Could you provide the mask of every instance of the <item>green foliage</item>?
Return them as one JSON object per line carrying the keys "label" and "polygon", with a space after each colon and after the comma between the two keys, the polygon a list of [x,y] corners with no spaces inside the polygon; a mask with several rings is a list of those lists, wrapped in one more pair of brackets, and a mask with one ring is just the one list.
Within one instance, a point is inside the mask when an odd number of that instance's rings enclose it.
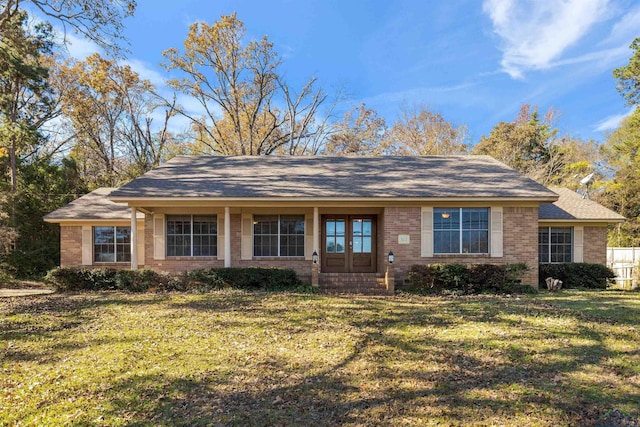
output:
{"label": "green foliage", "polygon": [[597,160],[597,151],[596,144],[592,141],[584,141],[566,136],[560,137],[558,129],[554,127],[554,111],[550,110],[542,118],[535,107],[531,110],[529,104],[524,104],[514,122],[500,122],[493,128],[488,136],[483,136],[480,141],[473,149],[473,154],[480,154],[489,155],[544,185],[564,186],[575,187],[576,182],[575,175],[582,176],[593,171],[591,164]]}
{"label": "green foliage", "polygon": [[286,269],[248,268],[216,268],[192,270],[179,276],[173,276],[149,270],[82,269],[74,268],[57,268],[48,272],[44,280],[58,291],[92,291],[119,290],[131,292],[145,292],[149,291],[164,292],[173,291],[202,293],[225,288],[252,290],[281,291],[285,290],[302,292],[309,291],[308,287],[303,286],[295,271]]}
{"label": "green foliage", "polygon": [[162,291],[187,290],[181,279],[170,275],[156,272],[152,270],[127,270],[105,269],[63,268],[55,268],[47,273],[44,279],[45,283],[51,285],[58,291],[94,291],[119,290],[131,292]]}
{"label": "green foliage", "polygon": [[15,279],[15,269],[14,269],[9,265],[5,263],[0,263],[0,285],[5,285],[13,283]]}
{"label": "green foliage", "polygon": [[412,265],[408,273],[409,291],[441,293],[450,292],[466,294],[483,293],[522,292],[528,293],[535,290],[529,286],[521,285],[520,278],[527,268],[525,263],[503,265],[481,264],[467,265],[453,264]]}
{"label": "green foliage", "polygon": [[539,281],[540,287],[546,289],[545,279],[549,277],[563,281],[563,288],[581,288],[606,289],[610,281],[616,276],[611,269],[601,264],[579,263],[565,263],[563,264],[539,264]]}
{"label": "green foliage", "polygon": [[609,236],[611,243],[632,246],[640,245],[640,133],[640,108],[637,108],[631,115],[623,120],[619,128],[607,136],[607,140],[601,149],[602,154],[605,159],[613,177],[610,181],[606,182],[603,190],[598,197],[599,202],[622,215],[628,220]]}
{"label": "green foliage", "polygon": [[294,270],[288,269],[254,268],[212,268],[195,270],[186,273],[187,280],[205,284],[217,289],[225,287],[226,288],[273,291],[280,290],[293,290],[299,288],[302,283]]}
{"label": "green foliage", "polygon": [[16,249],[8,254],[0,256],[0,260],[13,267],[17,277],[39,279],[49,270],[57,265],[59,260],[59,226],[43,222],[43,216],[73,200],[86,192],[86,188],[81,184],[75,163],[65,159],[60,165],[54,164],[47,160],[19,164],[20,179],[17,193],[10,196],[6,206],[0,206],[7,214],[5,221],[17,231]]}
{"label": "green foliage", "polygon": [[640,104],[640,36],[631,43],[630,47],[634,52],[627,65],[613,70],[613,75],[618,84],[617,89],[626,100],[628,105],[636,105]]}

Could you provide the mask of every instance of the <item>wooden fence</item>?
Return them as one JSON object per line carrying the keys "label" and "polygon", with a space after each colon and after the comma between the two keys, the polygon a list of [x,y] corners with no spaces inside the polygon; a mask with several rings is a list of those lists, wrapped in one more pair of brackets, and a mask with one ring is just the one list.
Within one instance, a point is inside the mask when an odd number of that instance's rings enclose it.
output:
{"label": "wooden fence", "polygon": [[638,272],[633,270],[640,269],[640,248],[636,247],[607,247],[607,266],[613,270],[616,275],[616,282],[626,288],[634,288],[640,285],[638,282]]}

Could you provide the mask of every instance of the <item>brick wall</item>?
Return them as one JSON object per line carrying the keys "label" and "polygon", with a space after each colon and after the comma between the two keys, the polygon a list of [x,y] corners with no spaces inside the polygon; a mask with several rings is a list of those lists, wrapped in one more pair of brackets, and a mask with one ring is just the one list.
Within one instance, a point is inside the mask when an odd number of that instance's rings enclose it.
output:
{"label": "brick wall", "polygon": [[[296,258],[292,259],[274,258],[265,258],[250,260],[241,260],[241,215],[233,213],[230,217],[231,227],[231,267],[289,268],[294,269],[303,281],[310,283],[312,261]],[[215,257],[167,257],[163,260],[154,260],[153,223],[152,215],[146,215],[145,222],[145,247],[146,267],[154,270],[175,273],[202,268],[219,268],[224,267],[224,260],[220,260]],[[218,254],[224,253],[224,247],[218,247]]]}
{"label": "brick wall", "polygon": [[[529,269],[522,278],[523,283],[536,287],[538,286],[538,209],[534,207],[503,207],[503,250],[504,256],[500,258],[493,258],[488,255],[438,255],[428,258],[421,257],[421,207],[386,207],[384,213],[383,223],[385,251],[392,250],[396,260],[394,265],[396,286],[401,287],[406,278],[409,267],[414,264],[450,263],[471,264],[480,263],[501,264],[525,262]],[[398,234],[406,234],[410,236],[410,245],[398,244]]]}
{"label": "brick wall", "polygon": [[[145,215],[145,268],[171,273],[179,273],[185,271],[202,268],[215,268],[224,266],[224,261],[219,260],[215,257],[167,257],[163,260],[158,260],[154,259],[154,254],[153,215]],[[224,248],[218,248],[219,253]]]}
{"label": "brick wall", "polygon": [[82,266],[82,226],[70,226],[60,225],[60,242],[61,248],[60,263],[61,267],[78,267]]}
{"label": "brick wall", "polygon": [[[121,269],[130,269],[130,263],[99,263],[91,265],[82,265],[82,226],[67,226],[61,225],[60,230],[60,240],[61,246],[60,267],[67,267],[98,268]],[[139,268],[144,268],[144,266],[139,266]]]}
{"label": "brick wall", "polygon": [[583,254],[584,254],[583,261],[586,263],[596,263],[606,265],[607,226],[585,226],[584,229]]}

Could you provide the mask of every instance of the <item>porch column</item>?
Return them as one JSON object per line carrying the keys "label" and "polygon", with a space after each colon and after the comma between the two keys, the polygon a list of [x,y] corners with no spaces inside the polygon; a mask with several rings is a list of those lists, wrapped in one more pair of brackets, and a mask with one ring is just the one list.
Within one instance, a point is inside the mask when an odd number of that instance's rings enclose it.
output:
{"label": "porch column", "polygon": [[[314,207],[313,218],[313,250],[317,252],[320,258],[321,251],[319,246],[320,242],[320,230],[319,209],[316,207]],[[320,261],[317,262],[320,264]]]}
{"label": "porch column", "polygon": [[231,231],[230,212],[230,208],[225,206],[224,229],[224,267],[226,268],[231,267]]}
{"label": "porch column", "polygon": [[137,232],[137,211],[135,207],[131,207],[131,240],[130,244],[131,260],[131,270],[138,270],[138,252],[137,243],[138,239]]}
{"label": "porch column", "polygon": [[314,206],[313,221],[313,236],[312,240],[313,244],[313,251],[318,254],[318,259],[317,263],[312,264],[311,278],[311,282],[312,286],[317,287],[319,286],[320,257],[321,251],[319,245],[319,215],[318,208]]}

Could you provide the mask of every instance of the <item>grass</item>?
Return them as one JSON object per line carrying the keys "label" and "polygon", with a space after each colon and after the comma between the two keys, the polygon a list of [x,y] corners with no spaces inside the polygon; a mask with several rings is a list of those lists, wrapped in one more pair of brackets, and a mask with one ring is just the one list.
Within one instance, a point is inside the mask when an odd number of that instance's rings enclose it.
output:
{"label": "grass", "polygon": [[227,292],[202,295],[97,293],[56,295],[0,300],[0,425],[340,425],[589,425],[614,408],[637,418],[640,399],[640,299],[638,293],[581,291],[516,297],[484,296],[461,297],[399,296],[386,298]]}

